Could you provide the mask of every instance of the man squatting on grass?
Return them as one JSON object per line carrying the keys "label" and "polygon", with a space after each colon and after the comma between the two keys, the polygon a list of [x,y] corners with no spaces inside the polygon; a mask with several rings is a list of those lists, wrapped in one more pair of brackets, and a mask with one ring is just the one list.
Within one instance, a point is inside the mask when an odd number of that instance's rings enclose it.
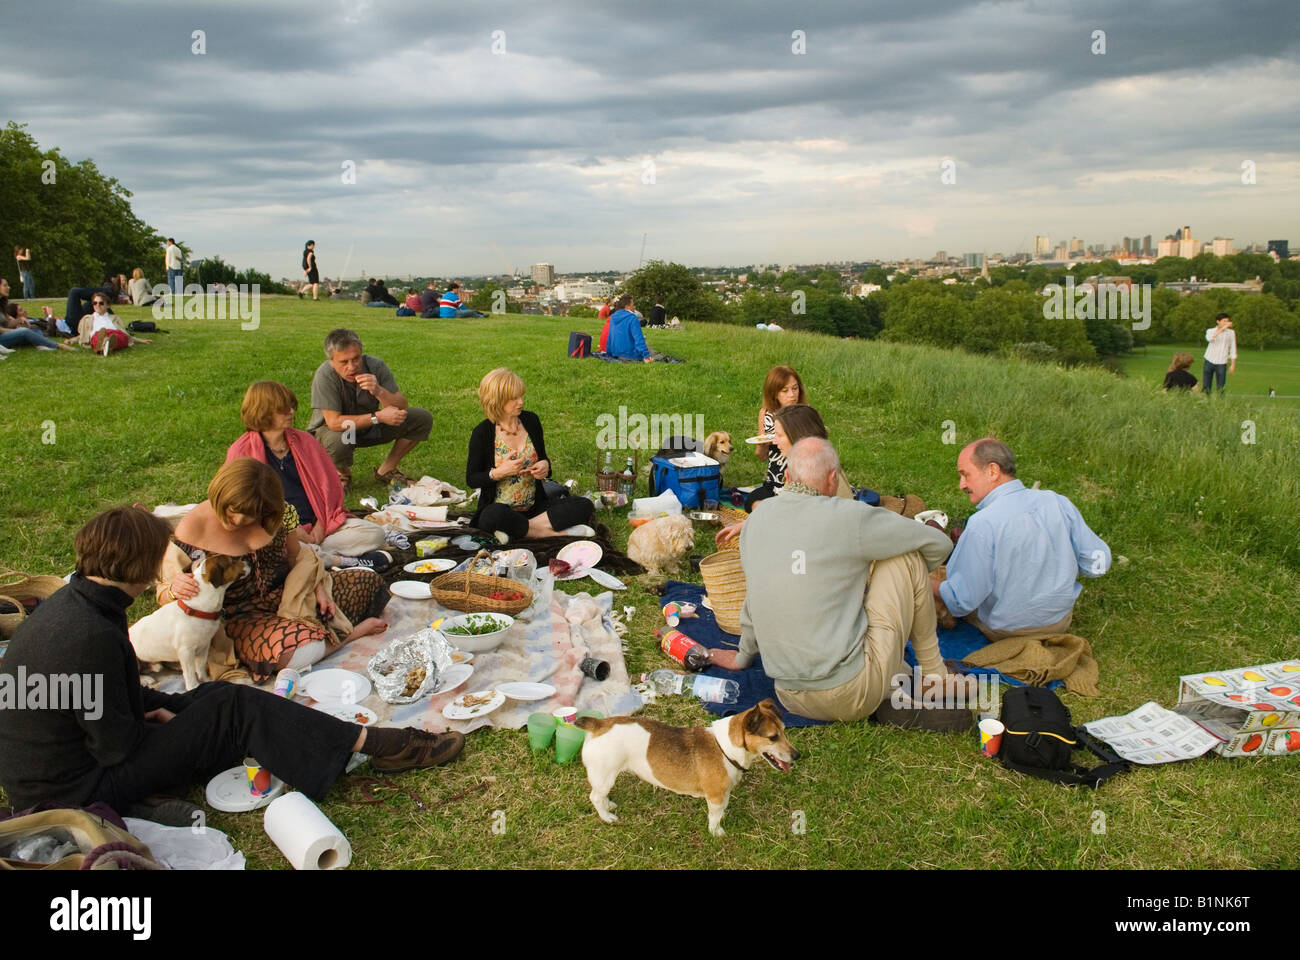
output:
{"label": "man squatting on grass", "polygon": [[459,755],[465,739],[460,733],[430,734],[414,729],[367,728],[332,717],[253,687],[217,681],[204,684],[185,694],[167,694],[140,685],[135,653],[129,641],[126,614],[135,597],[153,585],[170,539],[167,522],[137,508],[117,507],[94,518],[75,535],[76,570],[68,585],[46,600],[16,630],[0,669],[12,684],[18,676],[76,674],[102,677],[101,704],[47,704],[41,709],[26,709],[20,695],[18,707],[0,709],[0,782],[15,810],[46,802],[82,806],[101,800],[121,814],[190,826],[191,804],[156,799],[155,795],[177,785],[200,783],[254,755],[276,776],[319,802],[343,771],[353,751],[370,754],[375,770],[395,772],[445,763]]}
{"label": "man squatting on grass", "polygon": [[1007,445],[990,437],[966,445],[957,458],[961,489],[978,509],[968,522],[946,566],[947,580],[932,580],[933,596],[941,598],[953,615],[965,617],[991,641],[1012,637],[1034,637],[1068,633],[1073,606],[1082,589],[1076,577],[1100,577],[1111,567],[1111,549],[1089,528],[1072,501],[1052,491],[1028,489],[1016,477],[1015,456]]}
{"label": "man squatting on grass", "polygon": [[[776,694],[787,710],[814,719],[854,722],[881,711],[877,719],[895,721],[885,700],[895,676],[904,672],[904,646],[910,639],[924,675],[944,678],[944,702],[956,702],[957,686],[971,692],[969,679],[949,676],[939,652],[935,611],[926,574],[944,561],[952,546],[944,532],[881,508],[836,496],[840,464],[835,449],[827,440],[810,436],[793,445],[787,458],[786,484],[754,511],[740,533],[740,554],[748,589],[740,617],[741,637],[738,651],[713,651],[714,663],[728,669],[746,669],[761,652],[764,670],[775,682]],[[924,720],[940,724],[959,720],[969,727],[969,710],[924,710]],[[922,710],[907,718],[915,723]]]}
{"label": "man squatting on grass", "polygon": [[331,331],[326,338],[324,348],[326,359],[314,373],[311,388],[312,416],[307,427],[330,455],[346,494],[351,485],[351,468],[356,448],[393,443],[392,448],[375,472],[376,479],[386,483],[408,479],[398,468],[402,459],[431,433],[433,419],[430,410],[410,406],[386,364],[378,358],[363,353],[361,340],[355,332],[342,328]]}

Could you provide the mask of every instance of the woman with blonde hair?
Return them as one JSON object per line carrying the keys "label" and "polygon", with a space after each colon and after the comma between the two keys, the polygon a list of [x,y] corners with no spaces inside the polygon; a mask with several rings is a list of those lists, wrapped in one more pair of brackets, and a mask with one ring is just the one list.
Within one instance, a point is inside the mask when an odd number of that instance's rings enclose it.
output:
{"label": "woman with blonde hair", "polygon": [[315,552],[300,548],[297,512],[285,502],[283,487],[274,469],[248,456],[226,462],[211,480],[207,498],[181,519],[165,558],[155,594],[160,605],[196,597],[199,585],[188,570],[205,555],[218,554],[245,560],[248,569],[229,586],[223,602],[224,631],[233,647],[233,654],[258,682],[273,676],[280,668],[309,666],[343,643],[387,629],[379,617],[389,597],[381,577],[371,569],[352,569],[329,575]]}
{"label": "woman with blonde hair", "polygon": [[541,424],[536,414],[523,409],[524,381],[508,368],[497,368],[482,377],[477,393],[486,418],[471,433],[466,477],[469,487],[479,489],[478,509],[472,520],[472,526],[494,534],[500,542],[567,535],[593,536],[595,532],[588,525],[595,507],[586,497],[548,498],[543,482],[551,475],[551,465],[546,452]]}
{"label": "woman with blonde hair", "polygon": [[277,381],[259,381],[249,386],[241,406],[241,416],[246,432],[228,447],[226,462],[247,456],[273,467],[282,484],[285,499],[295,510],[299,519],[298,534],[300,541],[318,547],[325,563],[333,564],[341,557],[359,557],[359,565],[382,569],[392,563],[391,555],[381,550],[386,534],[380,525],[352,516],[346,511],[343,487],[328,452],[312,434],[292,427],[298,403],[295,393]]}
{"label": "woman with blonde hair", "polygon": [[145,306],[154,302],[157,298],[152,295],[149,284],[141,267],[135,267],[132,273],[132,277],[128,284],[131,303],[136,306]]}

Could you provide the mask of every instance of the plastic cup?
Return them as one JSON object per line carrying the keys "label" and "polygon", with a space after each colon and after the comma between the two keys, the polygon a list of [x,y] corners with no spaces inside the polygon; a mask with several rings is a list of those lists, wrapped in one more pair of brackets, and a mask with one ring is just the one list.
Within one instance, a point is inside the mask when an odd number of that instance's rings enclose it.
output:
{"label": "plastic cup", "polygon": [[274,687],[274,694],[291,700],[301,680],[301,674],[296,670],[289,668],[285,668],[276,675]]}
{"label": "plastic cup", "polygon": [[987,718],[980,721],[979,726],[981,745],[981,753],[987,757],[994,757],[999,752],[1005,728],[1001,721],[993,718]]}
{"label": "plastic cup", "polygon": [[603,719],[603,714],[597,711],[591,710],[582,710],[577,715],[578,718],[587,717],[598,719]]}
{"label": "plastic cup", "polygon": [[571,724],[577,715],[577,709],[571,706],[557,708],[552,712],[552,716],[561,724]]}
{"label": "plastic cup", "polygon": [[609,675],[611,667],[608,662],[599,660],[595,658],[586,658],[581,661],[580,668],[581,674],[599,681],[605,680]]}
{"label": "plastic cup", "polygon": [[264,797],[270,792],[273,778],[271,772],[260,765],[256,758],[246,757],[243,762],[248,781],[250,793],[253,797]]}
{"label": "plastic cup", "polygon": [[565,724],[561,724],[556,729],[555,736],[556,752],[555,756],[557,764],[565,764],[572,760],[578,753],[585,739],[586,732],[582,729]]}
{"label": "plastic cup", "polygon": [[557,719],[549,713],[535,712],[529,716],[527,724],[530,747],[534,752],[544,752],[550,744],[556,733]]}

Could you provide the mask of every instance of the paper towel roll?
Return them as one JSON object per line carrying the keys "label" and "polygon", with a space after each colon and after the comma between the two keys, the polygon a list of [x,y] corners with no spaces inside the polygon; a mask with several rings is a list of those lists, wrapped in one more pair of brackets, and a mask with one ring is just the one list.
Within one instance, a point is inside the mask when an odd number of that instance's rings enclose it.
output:
{"label": "paper towel roll", "polygon": [[345,868],[351,861],[351,845],[338,829],[309,798],[299,792],[290,792],[279,797],[267,806],[264,818],[264,830],[296,870],[324,870]]}

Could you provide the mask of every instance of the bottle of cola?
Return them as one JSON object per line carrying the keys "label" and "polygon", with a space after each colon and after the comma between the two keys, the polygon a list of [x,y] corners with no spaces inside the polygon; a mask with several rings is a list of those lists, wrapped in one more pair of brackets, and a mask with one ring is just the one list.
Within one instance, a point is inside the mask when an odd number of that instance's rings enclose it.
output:
{"label": "bottle of cola", "polygon": [[689,670],[695,672],[702,671],[713,664],[709,650],[678,630],[669,628],[660,628],[655,631],[655,635],[659,640],[662,651],[680,663]]}

